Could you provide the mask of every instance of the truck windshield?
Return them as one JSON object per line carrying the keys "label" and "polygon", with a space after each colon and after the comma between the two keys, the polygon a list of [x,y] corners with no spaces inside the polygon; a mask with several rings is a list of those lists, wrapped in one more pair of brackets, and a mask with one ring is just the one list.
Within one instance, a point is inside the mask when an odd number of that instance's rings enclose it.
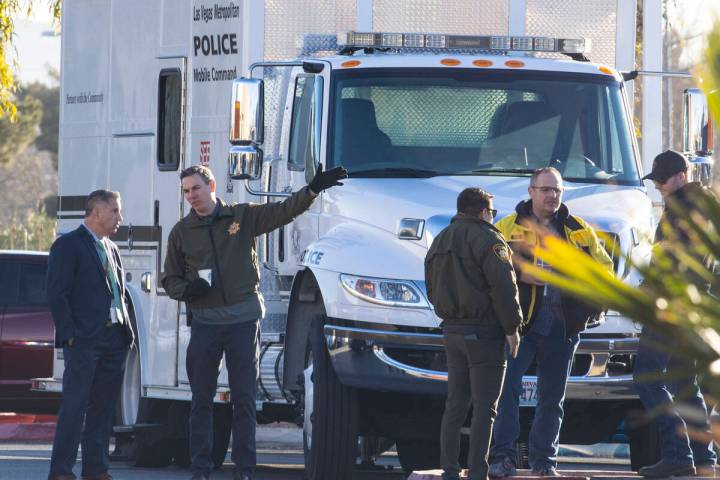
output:
{"label": "truck windshield", "polygon": [[527,175],[537,168],[554,165],[568,181],[641,185],[631,138],[631,128],[622,99],[621,85],[609,76],[570,73],[442,68],[438,69],[374,69],[336,71],[333,78],[330,165],[344,165],[353,177],[428,177],[436,175]]}

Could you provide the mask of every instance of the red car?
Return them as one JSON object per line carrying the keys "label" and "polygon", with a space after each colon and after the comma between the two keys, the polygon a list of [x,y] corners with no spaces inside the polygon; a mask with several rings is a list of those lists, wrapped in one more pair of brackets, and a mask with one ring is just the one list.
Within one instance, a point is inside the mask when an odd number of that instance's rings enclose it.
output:
{"label": "red car", "polygon": [[53,370],[54,340],[54,328],[52,318],[47,305],[45,283],[48,256],[47,252],[11,251],[0,250],[0,411],[56,413],[59,407],[61,395],[56,393],[36,392],[30,391],[30,379],[40,377],[52,377]]}

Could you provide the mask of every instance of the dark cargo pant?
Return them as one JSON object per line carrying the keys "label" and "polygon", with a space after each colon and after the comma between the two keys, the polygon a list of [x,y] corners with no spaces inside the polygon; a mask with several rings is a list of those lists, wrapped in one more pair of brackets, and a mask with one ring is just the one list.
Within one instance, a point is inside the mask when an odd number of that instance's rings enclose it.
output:
{"label": "dark cargo pant", "polygon": [[190,439],[191,471],[209,475],[214,466],[211,457],[213,433],[213,400],[216,392],[220,363],[224,352],[226,361],[233,410],[232,425],[232,460],[238,470],[251,471],[255,468],[256,460],[255,434],[256,430],[256,408],[255,404],[258,369],[258,349],[259,327],[257,320],[250,322],[227,325],[207,325],[196,323],[192,325],[191,337],[187,352],[186,366],[192,392],[192,400],[190,422]]}
{"label": "dark cargo pant", "polygon": [[470,432],[470,447],[468,459],[470,480],[486,480],[488,470],[488,454],[493,424],[497,411],[497,406],[502,388],[506,365],[504,349],[505,341],[504,335],[491,334],[486,337],[476,334],[444,333],[444,340],[447,357],[448,373],[448,394],[441,429],[441,465],[445,472],[445,478],[455,478],[459,473],[460,430],[465,421],[472,400],[473,411]]}

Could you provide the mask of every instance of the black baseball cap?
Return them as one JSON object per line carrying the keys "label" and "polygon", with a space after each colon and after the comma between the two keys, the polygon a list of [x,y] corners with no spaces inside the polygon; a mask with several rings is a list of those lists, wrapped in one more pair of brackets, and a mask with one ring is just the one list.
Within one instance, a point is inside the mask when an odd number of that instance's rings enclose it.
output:
{"label": "black baseball cap", "polygon": [[655,157],[653,163],[652,171],[641,179],[646,180],[650,180],[664,182],[674,175],[680,172],[686,172],[688,169],[688,163],[685,157],[680,153],[674,150],[666,150]]}

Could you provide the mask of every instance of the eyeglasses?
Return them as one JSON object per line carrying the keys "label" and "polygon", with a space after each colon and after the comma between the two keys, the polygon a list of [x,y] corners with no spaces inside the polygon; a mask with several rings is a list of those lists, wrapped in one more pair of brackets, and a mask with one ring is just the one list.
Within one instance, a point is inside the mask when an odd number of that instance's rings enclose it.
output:
{"label": "eyeglasses", "polygon": [[497,209],[487,209],[491,214],[493,219],[496,218],[497,214]]}
{"label": "eyeglasses", "polygon": [[544,186],[540,187],[531,186],[530,188],[538,190],[542,193],[545,194],[554,193],[557,195],[561,195],[564,189],[560,188]]}

